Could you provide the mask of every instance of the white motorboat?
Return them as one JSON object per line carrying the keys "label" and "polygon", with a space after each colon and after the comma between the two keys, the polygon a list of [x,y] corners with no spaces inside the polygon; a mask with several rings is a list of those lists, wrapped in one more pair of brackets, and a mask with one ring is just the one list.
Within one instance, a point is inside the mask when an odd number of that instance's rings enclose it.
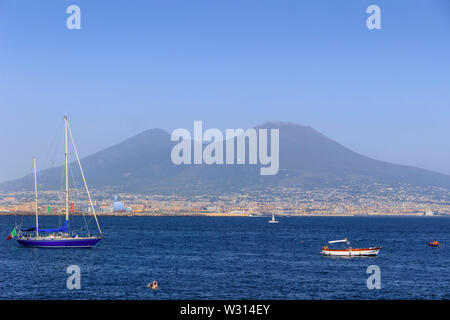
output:
{"label": "white motorboat", "polygon": [[345,243],[346,247],[343,249],[331,249],[327,247],[329,246],[324,245],[321,252],[323,255],[330,256],[345,256],[349,257],[352,256],[377,256],[382,246],[375,247],[363,248],[352,248],[349,241],[346,238],[342,240],[337,240],[329,241],[328,244]]}

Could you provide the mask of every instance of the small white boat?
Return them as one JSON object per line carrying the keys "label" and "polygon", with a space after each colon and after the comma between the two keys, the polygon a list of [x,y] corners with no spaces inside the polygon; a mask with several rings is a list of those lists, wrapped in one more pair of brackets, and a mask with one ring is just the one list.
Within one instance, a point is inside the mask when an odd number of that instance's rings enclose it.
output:
{"label": "small white boat", "polygon": [[323,246],[321,253],[327,256],[348,256],[346,257],[355,256],[377,256],[382,246],[375,247],[363,248],[352,248],[349,241],[346,238],[342,240],[337,240],[329,241],[328,244],[341,243],[345,243],[346,247],[343,249],[331,249],[327,246]]}
{"label": "small white boat", "polygon": [[272,219],[267,222],[272,223],[279,223],[279,221],[275,220],[274,214],[272,214]]}

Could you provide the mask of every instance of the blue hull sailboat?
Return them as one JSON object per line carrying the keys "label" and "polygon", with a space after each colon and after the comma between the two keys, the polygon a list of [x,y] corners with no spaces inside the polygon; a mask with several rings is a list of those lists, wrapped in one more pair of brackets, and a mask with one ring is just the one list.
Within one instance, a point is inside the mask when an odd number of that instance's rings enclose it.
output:
{"label": "blue hull sailboat", "polygon": [[16,241],[21,245],[29,247],[52,248],[91,248],[101,240],[101,237],[81,237],[83,238],[54,237],[48,236],[50,237],[28,238],[20,238]]}
{"label": "blue hull sailboat", "polygon": [[[58,228],[43,229],[39,229],[38,212],[38,205],[36,167],[36,159],[34,159],[35,200],[35,206],[36,226],[33,228],[23,229],[19,228],[17,233],[15,226],[13,230],[17,236],[16,240],[20,245],[28,247],[55,248],[90,248],[97,244],[102,238],[102,233],[100,227],[91,198],[75,144],[68,123],[67,116],[64,117],[65,129],[65,171],[66,175],[65,184],[65,221],[63,226]],[[74,151],[78,162],[83,181],[88,197],[90,203],[90,207],[93,213],[99,233],[99,235],[90,235],[89,230],[87,235],[81,236],[74,232],[69,230],[69,199],[68,166],[68,133],[69,131]]]}

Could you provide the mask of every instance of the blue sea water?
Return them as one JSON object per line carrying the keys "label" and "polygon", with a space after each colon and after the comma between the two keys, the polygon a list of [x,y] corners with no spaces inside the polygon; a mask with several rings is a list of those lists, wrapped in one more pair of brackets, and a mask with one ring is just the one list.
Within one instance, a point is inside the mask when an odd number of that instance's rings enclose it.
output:
{"label": "blue sea water", "polygon": [[[450,299],[450,235],[450,217],[279,217],[280,224],[269,224],[266,217],[99,217],[105,238],[93,249],[45,249],[20,247],[15,241],[6,240],[16,218],[2,216],[0,220],[0,228],[4,235],[0,247],[0,299]],[[378,257],[356,258],[329,258],[320,255],[321,246],[329,240],[339,239],[348,237],[354,247],[383,245]],[[69,275],[65,272],[69,265],[79,265],[81,272],[81,290],[67,290],[66,282]],[[378,265],[381,271],[381,289],[368,290],[366,283],[369,276],[366,272],[369,265]],[[147,283],[158,280],[161,289],[155,291],[147,288]],[[436,248],[428,247],[427,242],[439,240],[444,245]]]}

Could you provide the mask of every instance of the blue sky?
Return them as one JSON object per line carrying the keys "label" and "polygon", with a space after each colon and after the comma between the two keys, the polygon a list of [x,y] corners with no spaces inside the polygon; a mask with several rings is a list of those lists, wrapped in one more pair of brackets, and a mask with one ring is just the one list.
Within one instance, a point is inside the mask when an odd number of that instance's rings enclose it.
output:
{"label": "blue sky", "polygon": [[[450,174],[450,0],[418,1],[343,0],[317,1],[256,0],[62,1],[0,0],[0,181],[15,178],[31,172],[33,156],[37,156],[40,167],[48,167],[54,157],[54,141],[61,142],[63,113],[68,113],[81,156],[87,155],[123,140],[146,129],[157,127],[170,131],[176,128],[192,129],[194,120],[203,120],[205,128],[247,128],[271,120],[288,121],[310,126],[357,152],[382,160],[417,166]],[[81,7],[81,30],[68,30],[66,9],[71,3]],[[371,3],[381,7],[381,30],[368,30],[366,9]]]}

